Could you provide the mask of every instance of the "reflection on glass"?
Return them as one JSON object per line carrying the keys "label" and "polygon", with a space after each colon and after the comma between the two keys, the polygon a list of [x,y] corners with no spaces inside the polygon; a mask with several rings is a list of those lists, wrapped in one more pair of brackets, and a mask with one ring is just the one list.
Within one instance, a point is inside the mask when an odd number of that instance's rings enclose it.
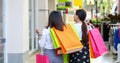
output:
{"label": "reflection on glass", "polygon": [[0,0],[0,63],[4,63],[4,48],[3,35],[3,0]]}

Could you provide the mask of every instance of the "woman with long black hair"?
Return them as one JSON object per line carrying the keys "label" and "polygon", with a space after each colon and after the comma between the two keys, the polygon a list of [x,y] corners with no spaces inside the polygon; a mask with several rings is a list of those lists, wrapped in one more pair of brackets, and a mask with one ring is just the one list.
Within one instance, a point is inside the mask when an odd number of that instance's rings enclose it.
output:
{"label": "woman with long black hair", "polygon": [[86,22],[85,24],[86,15],[86,11],[82,9],[78,9],[80,10],[77,10],[74,16],[74,20],[76,23],[75,24],[76,30],[77,30],[79,35],[81,38],[81,40],[80,40],[84,46],[83,49],[77,52],[73,53],[69,55],[70,58],[69,63],[90,63],[89,49],[88,36],[88,32],[87,34],[88,30]]}
{"label": "woman with long black hair", "polygon": [[[51,63],[63,63],[63,56],[61,55],[56,55],[55,50],[53,46],[51,37],[50,36],[50,28],[54,27],[58,30],[63,31],[64,30],[63,27],[64,25],[61,14],[59,11],[52,11],[49,16],[49,18],[48,25],[43,29],[42,34],[42,35],[39,41],[40,47],[44,48],[44,54],[47,55],[48,55],[50,62]],[[38,33],[39,35],[39,32]]]}

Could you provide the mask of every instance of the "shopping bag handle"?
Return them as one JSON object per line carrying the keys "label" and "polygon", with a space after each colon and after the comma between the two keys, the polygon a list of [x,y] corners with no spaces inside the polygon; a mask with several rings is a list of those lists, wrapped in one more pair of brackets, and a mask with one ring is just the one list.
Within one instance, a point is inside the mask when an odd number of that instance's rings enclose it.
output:
{"label": "shopping bag handle", "polygon": [[[38,37],[38,44],[39,44],[39,40],[40,40],[42,35],[39,29],[36,29],[35,31]],[[44,48],[39,45],[38,45],[39,49],[37,50],[39,51],[40,48],[40,54],[43,55],[44,55],[44,54],[43,50],[44,52]]]}
{"label": "shopping bag handle", "polygon": [[89,23],[90,24],[86,24],[92,28],[90,29],[95,29],[95,26],[93,24]]}
{"label": "shopping bag handle", "polygon": [[94,29],[95,29],[95,26],[94,25],[90,23],[91,28]]}
{"label": "shopping bag handle", "polygon": [[[42,56],[43,54],[44,56],[44,48],[39,45],[38,44],[38,50]],[[39,44],[39,42],[37,43]]]}
{"label": "shopping bag handle", "polygon": [[44,55],[44,48],[42,47],[40,47],[40,54],[43,55]]}

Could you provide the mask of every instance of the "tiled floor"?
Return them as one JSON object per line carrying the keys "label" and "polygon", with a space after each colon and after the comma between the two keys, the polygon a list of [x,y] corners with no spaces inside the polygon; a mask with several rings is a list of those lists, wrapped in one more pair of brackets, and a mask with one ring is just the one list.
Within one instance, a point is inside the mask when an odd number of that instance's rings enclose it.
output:
{"label": "tiled floor", "polygon": [[117,56],[112,54],[112,53],[108,53],[104,55],[95,59],[93,63],[115,63],[116,57]]}
{"label": "tiled floor", "polygon": [[[112,54],[112,53],[108,53],[104,55],[94,60],[95,61],[91,63],[115,63],[116,57],[117,56]],[[35,60],[35,54],[33,55],[29,58],[29,63],[36,63]]]}
{"label": "tiled floor", "polygon": [[36,60],[35,54],[33,55],[29,58],[29,63],[36,63],[35,59]]}

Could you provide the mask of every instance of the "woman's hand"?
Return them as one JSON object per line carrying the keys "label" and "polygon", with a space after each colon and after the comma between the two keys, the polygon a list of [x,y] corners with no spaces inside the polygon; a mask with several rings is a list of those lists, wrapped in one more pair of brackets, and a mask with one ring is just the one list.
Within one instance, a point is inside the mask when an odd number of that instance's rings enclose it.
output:
{"label": "woman's hand", "polygon": [[35,32],[39,35],[41,35],[41,33],[39,29],[36,29]]}
{"label": "woman's hand", "polygon": [[39,29],[36,29],[35,31],[38,36],[38,39],[40,39],[42,35]]}

